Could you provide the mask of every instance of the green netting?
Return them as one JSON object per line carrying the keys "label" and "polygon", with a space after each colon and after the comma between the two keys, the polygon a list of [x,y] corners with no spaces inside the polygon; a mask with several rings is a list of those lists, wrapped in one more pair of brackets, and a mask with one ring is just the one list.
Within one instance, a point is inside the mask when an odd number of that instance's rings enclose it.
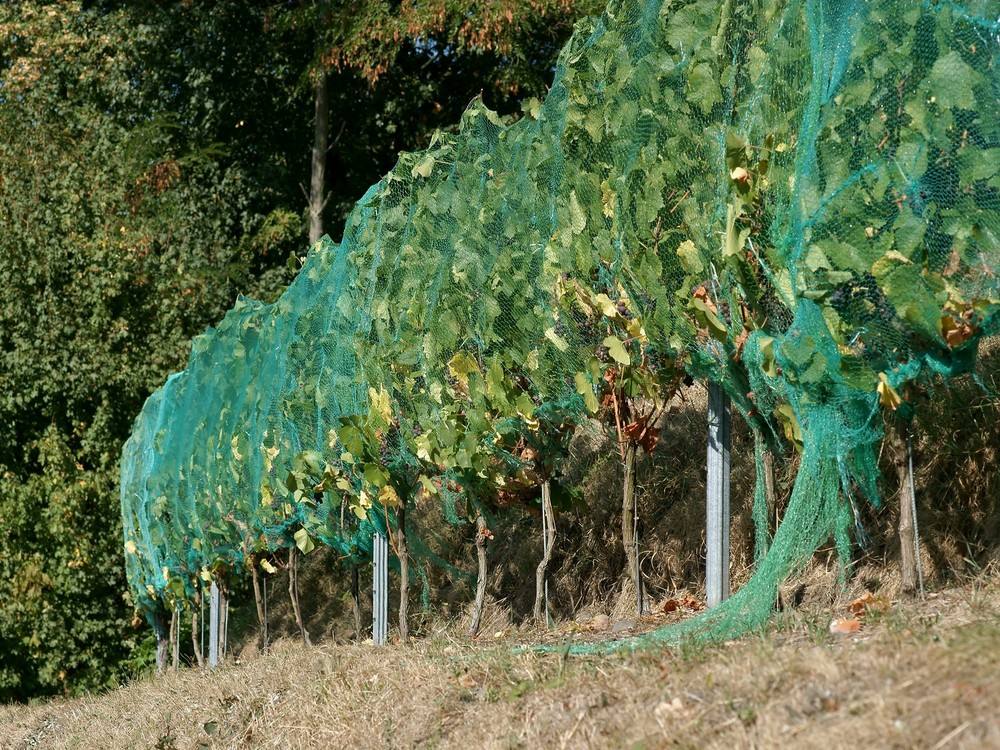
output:
{"label": "green netting", "polygon": [[401,502],[416,520],[432,502],[454,523],[478,506],[499,507],[557,474],[572,430],[600,410],[611,381],[638,399],[663,400],[686,372],[721,383],[763,441],[794,445],[803,458],[788,510],[748,586],[705,617],[653,637],[666,641],[690,634],[728,637],[762,623],[771,611],[778,585],[831,536],[847,552],[858,501],[875,500],[876,454],[884,409],[907,410],[910,384],[968,370],[981,337],[997,333],[1000,304],[1000,2],[619,0],[597,20],[582,21],[562,55],[546,102],[527,102],[525,118],[507,128],[479,102],[468,109],[457,135],[438,135],[426,152],[409,154],[355,206],[340,244],[325,239],[313,247],[295,282],[273,306],[241,300],[218,327],[195,340],[189,365],[149,399],[121,459],[127,573],[138,600],[147,611],[192,594],[203,571],[244,566],[253,553],[319,540],[349,555],[364,554],[373,528],[393,528]]}

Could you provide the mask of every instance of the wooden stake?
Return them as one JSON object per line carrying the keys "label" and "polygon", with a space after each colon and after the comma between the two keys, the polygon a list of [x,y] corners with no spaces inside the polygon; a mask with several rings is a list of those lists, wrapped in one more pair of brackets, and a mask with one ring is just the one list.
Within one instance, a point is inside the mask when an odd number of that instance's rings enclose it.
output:
{"label": "wooden stake", "polygon": [[488,529],[481,511],[478,511],[476,517],[476,539],[475,544],[477,552],[478,566],[478,574],[476,595],[473,613],[473,618],[469,633],[470,637],[475,637],[479,631],[485,600],[487,580],[487,551]]}
{"label": "wooden stake", "polygon": [[[542,504],[543,557],[536,569],[536,596],[534,606],[534,618],[537,623],[548,625],[549,620],[549,610],[548,589],[546,577],[546,571],[554,546],[556,531],[554,523],[549,480],[542,483]],[[543,601],[544,603],[544,619],[543,616]]]}
{"label": "wooden stake", "polygon": [[158,673],[162,673],[166,671],[169,658],[169,627],[166,611],[158,607],[154,615],[153,622],[154,631],[156,639],[156,669]]}
{"label": "wooden stake", "polygon": [[199,609],[203,607],[203,600],[200,590],[195,592],[192,610],[192,626],[191,635],[194,654],[197,665],[202,668],[205,666],[203,652],[199,635]]}
{"label": "wooden stake", "polygon": [[398,531],[396,541],[396,550],[400,567],[400,592],[399,615],[399,625],[400,641],[404,644],[408,643],[408,624],[407,613],[409,582],[408,565],[408,552],[406,536],[406,502],[402,501],[397,511],[397,521]]}
{"label": "wooden stake", "polygon": [[898,535],[900,547],[901,594],[912,595],[917,587],[917,561],[914,528],[914,511],[913,492],[911,484],[912,476],[908,471],[908,458],[907,441],[904,435],[905,427],[902,421],[890,415],[887,437],[889,441],[891,458],[896,471],[899,490],[899,510]]}
{"label": "wooden stake", "polygon": [[[262,589],[261,578],[258,568],[259,561],[251,557],[251,568],[256,610],[259,624],[258,647],[261,653],[266,653],[268,646],[268,628],[266,610],[266,589]],[[266,581],[265,579],[262,586],[266,587]]]}
{"label": "wooden stake", "polygon": [[635,465],[639,446],[634,441],[626,441],[623,447],[624,474],[623,479],[623,500],[621,516],[622,538],[626,559],[627,572],[635,587],[637,611],[638,616],[644,614],[644,590],[639,561],[639,547]]}
{"label": "wooden stake", "polygon": [[359,642],[362,638],[362,631],[360,601],[360,592],[359,569],[357,563],[351,563],[351,586],[352,602],[355,630],[355,640]]}
{"label": "wooden stake", "polygon": [[179,647],[180,615],[179,605],[175,605],[171,615],[170,634],[170,641],[172,649],[172,667],[173,671],[178,671],[179,667]]}
{"label": "wooden stake", "polygon": [[914,552],[919,590],[921,599],[925,599],[924,580],[920,553],[919,530],[917,516],[914,479],[913,472],[912,437],[908,432],[907,437],[908,469],[908,481],[910,492],[910,497],[911,513],[913,524],[913,534]]}
{"label": "wooden stake", "polygon": [[220,587],[220,661],[225,661],[228,650],[228,636],[229,610],[228,587],[224,585]]}
{"label": "wooden stake", "polygon": [[295,618],[300,630],[300,634],[303,644],[310,647],[311,643],[309,634],[306,629],[300,606],[297,574],[299,566],[299,551],[296,546],[292,546],[289,550],[289,560],[288,564],[289,578],[289,594],[291,601]]}

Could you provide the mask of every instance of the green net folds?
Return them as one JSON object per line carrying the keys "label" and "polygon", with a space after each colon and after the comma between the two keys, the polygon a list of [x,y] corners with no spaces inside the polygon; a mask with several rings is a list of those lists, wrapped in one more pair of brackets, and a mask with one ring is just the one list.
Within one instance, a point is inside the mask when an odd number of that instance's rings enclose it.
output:
{"label": "green net folds", "polygon": [[720,383],[763,441],[801,451],[801,465],[788,510],[748,586],[705,618],[653,637],[664,641],[691,633],[731,636],[766,620],[778,585],[831,536],[847,551],[858,503],[876,500],[876,455],[884,410],[912,410],[916,385],[971,369],[980,340],[1000,328],[1000,3],[888,0],[718,1],[615,0],[599,19],[581,21],[561,56],[546,100],[525,102],[523,118],[508,128],[479,102],[468,108],[457,134],[436,136],[427,151],[408,154],[357,203],[339,244],[325,239],[312,248],[293,285],[272,305],[241,299],[217,327],[194,339],[189,365],[149,398],[123,451],[121,489],[128,577],[138,603],[147,612],[188,599],[214,572],[243,569],[278,549],[324,543],[351,557],[366,554],[373,531],[395,528],[398,510],[455,521],[528,494],[544,480],[558,476],[571,434],[605,407],[609,381],[638,399],[664,400],[687,375]]}

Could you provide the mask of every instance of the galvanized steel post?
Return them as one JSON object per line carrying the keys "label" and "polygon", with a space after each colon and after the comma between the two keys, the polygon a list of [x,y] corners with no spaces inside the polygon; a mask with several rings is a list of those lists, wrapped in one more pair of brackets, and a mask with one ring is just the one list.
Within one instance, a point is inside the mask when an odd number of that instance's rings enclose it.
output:
{"label": "galvanized steel post", "polygon": [[373,619],[372,634],[373,642],[377,645],[385,645],[387,639],[388,623],[388,543],[385,537],[376,531],[373,538]]}
{"label": "galvanized steel post", "polygon": [[707,503],[706,543],[707,547],[706,574],[706,586],[707,606],[714,607],[729,597],[730,539],[730,398],[717,383],[709,383],[708,396]]}

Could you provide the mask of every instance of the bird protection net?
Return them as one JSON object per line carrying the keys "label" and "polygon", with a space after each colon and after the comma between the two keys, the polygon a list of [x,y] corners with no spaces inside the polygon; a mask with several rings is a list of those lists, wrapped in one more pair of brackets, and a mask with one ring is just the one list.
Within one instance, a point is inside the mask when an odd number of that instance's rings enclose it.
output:
{"label": "bird protection net", "polygon": [[[220,324],[194,340],[190,361],[147,401],[123,450],[121,491],[127,573],[137,604],[148,613],[186,601],[217,571],[241,571],[275,550],[323,543],[356,558],[368,553],[372,531],[392,534],[403,507],[411,518],[462,520],[535,495],[540,482],[557,477],[573,430],[629,403],[663,404],[687,376],[719,383],[765,445],[801,452],[801,464],[786,511],[748,585],[706,616],[630,643],[668,641],[687,636],[730,637],[766,621],[779,585],[832,536],[847,556],[860,502],[877,502],[876,461],[884,411],[910,415],[926,385],[973,368],[981,338],[996,334],[1000,320],[1000,3],[903,0],[613,0],[601,18],[582,20],[562,53],[545,102],[526,100],[522,119],[507,127],[478,100],[469,107],[456,134],[437,134],[426,152],[402,154],[397,165],[356,204],[339,243],[324,239],[312,247],[295,281],[273,305],[241,299]],[[622,438],[641,442],[654,426],[628,419]],[[433,557],[425,544],[414,556]]]}

